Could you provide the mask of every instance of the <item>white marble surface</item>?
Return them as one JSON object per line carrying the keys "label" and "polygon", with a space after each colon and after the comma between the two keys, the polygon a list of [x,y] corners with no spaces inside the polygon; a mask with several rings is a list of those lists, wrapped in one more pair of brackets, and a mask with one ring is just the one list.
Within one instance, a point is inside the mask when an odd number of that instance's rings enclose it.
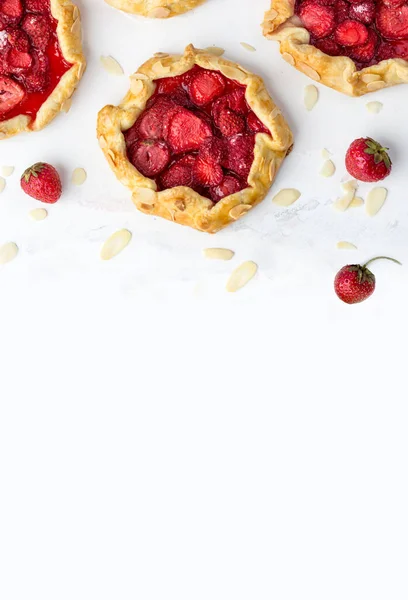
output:
{"label": "white marble surface", "polygon": [[[408,124],[404,110],[407,86],[379,92],[367,98],[349,99],[319,85],[320,101],[310,114],[303,107],[303,88],[311,82],[280,59],[277,46],[261,37],[260,24],[268,0],[211,0],[191,14],[163,23],[129,18],[97,0],[80,0],[89,66],[68,115],[59,117],[45,131],[0,142],[0,164],[17,167],[0,198],[0,243],[15,241],[21,250],[16,261],[0,268],[0,467],[2,520],[0,596],[6,600],[46,599],[238,599],[317,600],[406,599],[408,591],[405,574],[407,533],[405,340],[407,296],[406,268],[384,263],[375,266],[379,286],[371,301],[351,308],[339,302],[332,291],[333,276],[341,265],[386,253],[407,263],[408,204],[407,200]],[[247,217],[213,237],[137,213],[126,190],[114,179],[95,138],[96,112],[107,103],[120,101],[128,86],[127,77],[115,78],[102,71],[99,56],[112,54],[129,74],[156,51],[178,51],[191,41],[198,47],[223,46],[227,56],[260,73],[292,126],[297,141],[273,188],[296,187],[303,193],[299,201],[287,210],[277,208],[269,197]],[[331,208],[345,174],[343,156],[350,141],[367,134],[390,146],[394,165],[387,202],[379,215],[369,219],[360,208],[340,215]],[[65,194],[43,223],[32,223],[28,211],[40,205],[20,192],[18,174],[38,159],[54,163],[63,176]],[[224,286],[231,269],[245,259],[259,263],[258,276],[239,294],[226,294]],[[124,226],[133,232],[132,244],[111,263],[100,262],[100,246],[110,233]],[[201,249],[213,244],[236,251],[233,262],[218,264],[201,258]],[[330,181],[319,176],[324,146],[331,151],[338,170]],[[80,189],[69,184],[73,168],[85,167],[89,179]],[[381,100],[385,107],[377,117],[366,112],[367,100]],[[336,250],[339,239],[357,244],[356,253]],[[241,40],[256,47],[256,54],[242,49]]]}

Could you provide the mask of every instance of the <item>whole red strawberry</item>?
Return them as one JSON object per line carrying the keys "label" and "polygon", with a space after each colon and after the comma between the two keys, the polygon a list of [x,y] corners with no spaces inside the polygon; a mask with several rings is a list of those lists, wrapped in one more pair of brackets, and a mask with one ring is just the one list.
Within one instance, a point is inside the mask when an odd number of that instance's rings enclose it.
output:
{"label": "whole red strawberry", "polygon": [[342,301],[348,304],[354,304],[364,301],[372,295],[375,289],[376,282],[374,274],[367,268],[368,264],[376,260],[383,259],[389,260],[401,265],[400,261],[387,257],[377,257],[372,259],[363,265],[354,264],[344,266],[337,274],[335,278],[334,285],[335,292]]}
{"label": "whole red strawberry", "polygon": [[388,148],[384,148],[377,142],[371,138],[360,138],[351,143],[346,155],[345,162],[347,170],[351,176],[358,180],[365,182],[374,182],[381,181],[390,174],[392,167],[392,162],[387,152]]}
{"label": "whole red strawberry", "polygon": [[36,199],[46,203],[54,203],[58,201],[62,193],[62,187],[60,178],[56,169],[48,163],[42,163],[40,162],[33,165],[24,172],[20,181],[21,187],[25,193]]}

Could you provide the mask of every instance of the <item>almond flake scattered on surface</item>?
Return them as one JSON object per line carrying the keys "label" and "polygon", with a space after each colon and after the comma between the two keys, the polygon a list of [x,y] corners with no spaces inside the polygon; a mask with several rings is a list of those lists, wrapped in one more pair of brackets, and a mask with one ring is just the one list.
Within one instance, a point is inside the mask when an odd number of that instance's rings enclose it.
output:
{"label": "almond flake scattered on surface", "polygon": [[2,177],[0,177],[0,192],[1,194],[4,190],[6,186],[6,180]]}
{"label": "almond flake scattered on surface", "polygon": [[319,93],[317,87],[313,85],[307,85],[304,89],[304,104],[307,110],[310,111],[313,109],[317,102],[319,97]]}
{"label": "almond flake scattered on surface", "polygon": [[102,247],[100,255],[102,260],[110,260],[116,256],[128,245],[131,240],[132,236],[131,232],[125,229],[122,229],[112,234],[105,242]]}
{"label": "almond flake scattered on surface", "polygon": [[380,210],[384,204],[387,197],[388,192],[386,188],[380,187],[375,187],[368,193],[367,198],[365,203],[366,209],[366,213],[370,216],[375,216]]}
{"label": "almond flake scattered on surface", "polygon": [[356,180],[350,180],[342,184],[342,188],[346,193],[349,192],[354,191],[355,193],[358,187],[358,181]]}
{"label": "almond flake scattered on surface", "polygon": [[48,214],[47,210],[43,208],[35,208],[37,209],[32,209],[29,213],[30,218],[35,221],[41,221],[47,218]]}
{"label": "almond flake scattered on surface", "polygon": [[17,255],[19,250],[17,245],[13,242],[8,242],[0,247],[0,265],[3,265],[15,259]]}
{"label": "almond flake scattered on surface", "polygon": [[72,183],[78,186],[82,185],[86,180],[87,179],[87,175],[86,171],[82,168],[75,168],[72,174]]}
{"label": "almond flake scattered on surface", "polygon": [[325,148],[323,148],[321,152],[321,157],[326,160],[331,158],[331,153]]}
{"label": "almond flake scattered on surface", "polygon": [[383,106],[384,105],[380,102],[376,101],[371,101],[366,104],[367,111],[373,114],[377,114],[382,110]]}
{"label": "almond flake scattered on surface", "polygon": [[219,47],[213,46],[209,46],[211,47],[207,47],[206,50],[207,52],[216,56],[221,56],[225,53],[225,49]]}
{"label": "almond flake scattered on surface", "polygon": [[246,261],[236,268],[231,274],[226,286],[226,290],[229,292],[235,292],[244,287],[255,275],[258,269],[257,264],[252,261]]}
{"label": "almond flake scattered on surface", "polygon": [[272,200],[272,202],[280,206],[286,207],[289,206],[298,200],[302,193],[296,189],[289,188],[281,190],[276,194]]}
{"label": "almond flake scattered on surface", "polygon": [[349,206],[349,208],[356,208],[360,207],[364,205],[364,201],[363,198],[355,196]]}
{"label": "almond flake scattered on surface", "polygon": [[346,211],[349,207],[354,198],[355,193],[353,189],[352,191],[346,192],[345,195],[339,198],[334,202],[333,207],[337,210],[341,212],[342,212]]}
{"label": "almond flake scattered on surface", "polygon": [[357,248],[353,243],[345,241],[339,241],[337,244],[337,249],[344,249],[353,250],[357,250]]}
{"label": "almond flake scattered on surface", "polygon": [[222,248],[207,248],[203,250],[203,256],[209,259],[222,260],[227,261],[232,259],[235,253],[231,250]]}
{"label": "almond flake scattered on surface", "polygon": [[245,42],[242,42],[240,43],[243,48],[251,52],[256,52],[256,48],[253,46]]}
{"label": "almond flake scattered on surface", "polygon": [[6,177],[7,177],[11,176],[14,172],[15,168],[12,166],[3,166],[2,168],[1,166],[0,172],[1,176]]}
{"label": "almond flake scattered on surface", "polygon": [[103,67],[108,73],[112,75],[119,76],[124,74],[124,71],[120,64],[111,56],[101,56],[100,61]]}
{"label": "almond flake scattered on surface", "polygon": [[333,176],[336,170],[336,168],[332,160],[326,160],[320,172],[320,176],[321,175],[328,178]]}

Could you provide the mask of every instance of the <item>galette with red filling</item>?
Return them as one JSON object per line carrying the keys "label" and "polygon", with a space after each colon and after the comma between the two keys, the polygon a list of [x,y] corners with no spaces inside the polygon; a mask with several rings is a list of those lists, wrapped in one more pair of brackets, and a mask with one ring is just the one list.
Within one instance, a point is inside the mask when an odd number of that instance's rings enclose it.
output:
{"label": "galette with red filling", "polygon": [[119,107],[106,106],[99,114],[98,125],[99,141],[112,168],[119,179],[131,189],[136,206],[144,212],[158,215],[201,230],[215,232],[247,212],[265,196],[279,167],[292,144],[291,132],[266,90],[261,79],[249,73],[236,64],[189,46],[183,56],[160,55],[149,61],[131,78],[131,90]]}
{"label": "galette with red filling", "polygon": [[5,138],[25,130],[37,130],[43,128],[63,107],[68,108],[68,102],[86,66],[81,46],[80,18],[78,8],[68,0],[0,0],[0,137]]}

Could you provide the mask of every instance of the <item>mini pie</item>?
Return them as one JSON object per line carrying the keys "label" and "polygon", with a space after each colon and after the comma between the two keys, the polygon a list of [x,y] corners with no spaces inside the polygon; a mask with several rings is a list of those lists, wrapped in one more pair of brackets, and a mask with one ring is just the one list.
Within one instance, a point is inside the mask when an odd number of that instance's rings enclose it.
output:
{"label": "mini pie", "polygon": [[85,69],[85,59],[82,52],[80,16],[78,8],[72,4],[70,0],[0,0],[0,140],[24,131],[33,131],[42,129],[62,110],[68,111],[71,97]]}
{"label": "mini pie", "polygon": [[131,78],[131,89],[118,107],[107,106],[99,112],[97,131],[100,145],[116,177],[132,191],[132,198],[137,208],[143,212],[159,216],[212,234],[247,212],[265,197],[281,164],[292,145],[292,133],[266,90],[262,80],[236,64],[190,45],[186,49],[184,55],[159,54],[145,63]]}
{"label": "mini pie", "polygon": [[129,13],[137,14],[152,18],[167,18],[179,15],[190,10],[203,3],[206,0],[105,0],[107,3],[116,8]]}
{"label": "mini pie", "polygon": [[272,7],[265,15],[263,27],[265,36],[280,42],[280,51],[285,60],[313,79],[337,90],[352,96],[358,96],[387,87],[408,82],[408,0],[296,0],[272,0]]}

